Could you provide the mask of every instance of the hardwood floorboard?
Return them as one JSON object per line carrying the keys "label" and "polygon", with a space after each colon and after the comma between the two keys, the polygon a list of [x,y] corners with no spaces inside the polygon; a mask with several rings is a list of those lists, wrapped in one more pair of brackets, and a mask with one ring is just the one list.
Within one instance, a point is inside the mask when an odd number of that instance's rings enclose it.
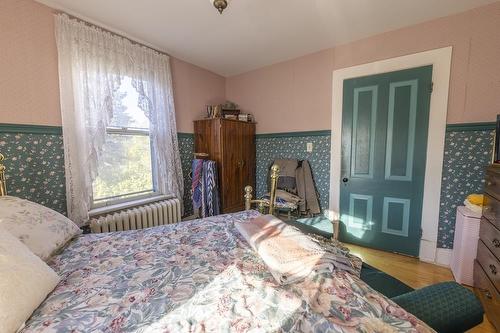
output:
{"label": "hardwood floorboard", "polygon": [[[453,275],[449,268],[423,262],[415,258],[402,255],[363,247],[351,244],[345,244],[350,250],[354,254],[360,257],[366,263],[398,279],[404,283],[416,289],[441,282],[450,281],[454,281]],[[496,331],[492,325],[485,316],[483,323],[468,331],[471,333],[495,333]]]}

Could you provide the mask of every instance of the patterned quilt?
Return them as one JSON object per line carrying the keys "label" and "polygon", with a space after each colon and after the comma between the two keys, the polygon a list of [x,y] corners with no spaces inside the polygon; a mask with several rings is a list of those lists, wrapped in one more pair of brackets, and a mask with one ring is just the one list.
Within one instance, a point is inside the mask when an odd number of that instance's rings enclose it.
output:
{"label": "patterned quilt", "polygon": [[245,220],[258,214],[252,211],[224,215],[148,229],[106,234],[80,235],[49,263],[62,277],[62,281],[26,323],[22,332],[397,332],[430,332],[430,328],[357,278],[343,271],[336,271],[332,274],[313,274],[300,283],[283,286],[277,284],[262,262],[234,227],[234,220]]}

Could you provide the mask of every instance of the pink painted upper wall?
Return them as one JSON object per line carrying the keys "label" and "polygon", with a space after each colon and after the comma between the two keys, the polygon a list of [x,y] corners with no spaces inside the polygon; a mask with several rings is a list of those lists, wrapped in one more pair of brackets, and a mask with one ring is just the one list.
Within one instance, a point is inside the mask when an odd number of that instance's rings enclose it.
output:
{"label": "pink painted upper wall", "polygon": [[[57,61],[57,52],[54,31],[53,9],[30,0],[0,0],[0,123],[48,125],[61,126]],[[171,57],[174,97],[176,110],[177,128],[178,132],[193,132],[193,120],[202,116],[206,104],[223,102],[225,98],[225,78],[193,65]]]}
{"label": "pink painted upper wall", "polygon": [[[192,121],[203,116],[205,105],[223,102],[226,98],[240,104],[243,110],[255,114],[258,123],[257,132],[264,133],[329,129],[331,120],[332,70],[446,46],[453,46],[453,54],[448,113],[448,123],[491,121],[500,110],[500,3],[493,4],[460,14],[389,32],[225,79],[213,73],[175,58],[171,58],[178,132],[193,132]],[[57,65],[57,54],[54,35],[53,9],[30,0],[0,0],[0,123],[61,125]]]}
{"label": "pink painted upper wall", "polygon": [[0,123],[36,124],[47,125],[61,125],[59,97],[57,54],[54,32],[54,21],[51,9],[30,0],[0,0]]}
{"label": "pink painted upper wall", "polygon": [[254,114],[258,123],[256,132],[265,133],[330,129],[332,106],[332,70],[453,45],[453,50],[447,123],[456,123],[494,121],[500,109],[500,2],[473,10],[382,34],[235,76],[226,79],[226,98],[239,104],[243,110]]}
{"label": "pink painted upper wall", "polygon": [[206,117],[206,105],[214,105],[223,103],[225,100],[225,78],[201,68],[175,58],[171,57],[171,65],[177,126],[178,132],[182,132],[193,133],[193,120]]}

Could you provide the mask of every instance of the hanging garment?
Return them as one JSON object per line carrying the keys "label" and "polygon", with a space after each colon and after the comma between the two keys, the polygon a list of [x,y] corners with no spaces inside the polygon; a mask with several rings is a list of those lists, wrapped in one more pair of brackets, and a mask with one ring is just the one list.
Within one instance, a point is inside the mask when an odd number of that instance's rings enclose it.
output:
{"label": "hanging garment", "polygon": [[217,166],[215,161],[195,159],[192,164],[192,198],[194,211],[202,217],[214,216],[220,214],[220,203],[217,173]]}
{"label": "hanging garment", "polygon": [[217,170],[216,161],[204,161],[203,168],[204,192],[206,194],[204,198],[205,202],[204,212],[203,217],[218,215],[219,213],[219,195],[218,191]]}
{"label": "hanging garment", "polygon": [[192,196],[193,208],[195,211],[199,210],[202,206],[202,191],[203,187],[202,184],[203,163],[204,161],[200,159],[195,159],[192,163]]}
{"label": "hanging garment", "polygon": [[314,181],[311,168],[309,163],[307,160],[303,160],[300,167],[296,171],[297,186],[298,196],[304,200],[300,205],[300,209],[301,213],[308,212],[312,214],[317,214],[321,213],[317,190]]}
{"label": "hanging garment", "polygon": [[273,162],[280,167],[280,170],[277,187],[293,194],[297,194],[296,171],[298,167],[299,161],[296,159],[278,159]]}

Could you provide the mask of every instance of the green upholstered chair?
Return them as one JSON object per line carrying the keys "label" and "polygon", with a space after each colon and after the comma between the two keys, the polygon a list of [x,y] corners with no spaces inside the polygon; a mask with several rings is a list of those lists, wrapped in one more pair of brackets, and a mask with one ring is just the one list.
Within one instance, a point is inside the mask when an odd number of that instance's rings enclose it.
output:
{"label": "green upholstered chair", "polygon": [[455,282],[445,282],[426,287],[391,298],[397,304],[423,321],[439,333],[454,333],[463,332],[479,324],[483,321],[483,317],[484,311],[480,302],[471,291]]}

